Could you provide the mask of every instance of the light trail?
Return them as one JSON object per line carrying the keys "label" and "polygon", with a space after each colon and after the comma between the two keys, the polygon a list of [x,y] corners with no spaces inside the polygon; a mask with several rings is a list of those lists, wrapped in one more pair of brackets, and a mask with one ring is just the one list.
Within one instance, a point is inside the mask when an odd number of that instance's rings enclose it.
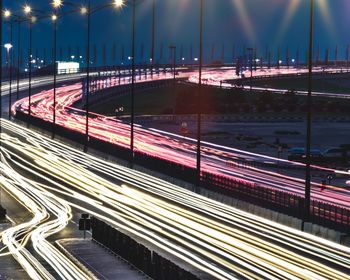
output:
{"label": "light trail", "polygon": [[[303,168],[305,164],[274,158],[214,144],[203,141],[202,154],[202,171],[211,174],[227,177],[234,181],[250,186],[256,185],[284,191],[298,195],[304,195],[304,179],[288,174],[287,175],[271,171],[271,167],[259,168],[248,166],[242,167],[235,161],[250,161],[260,163],[268,161],[281,168],[290,167],[297,169]],[[196,162],[196,140],[163,131],[139,126],[135,126],[135,147],[136,151],[189,167],[194,167]],[[85,111],[74,108],[74,104],[82,99],[82,91],[80,82],[72,85],[59,87],[57,91],[56,123],[64,128],[84,134],[86,122]],[[99,140],[117,145],[124,148],[129,148],[130,138],[130,128],[129,124],[98,114],[91,113],[89,123],[89,135]],[[312,198],[350,208],[350,190],[334,186],[328,186],[326,191],[319,182],[313,182]],[[48,90],[32,96],[32,115],[48,122],[52,122],[53,102],[53,90]],[[220,79],[226,79],[232,75],[232,70],[225,69],[221,70],[208,71],[203,74],[209,84],[218,84]],[[13,114],[17,111],[28,112],[28,97],[15,103],[12,108]],[[117,86],[129,83],[128,79],[121,81],[116,77],[112,77],[107,81],[98,81],[108,87]],[[334,173],[349,175],[348,172],[326,168],[314,165],[312,169],[327,173]],[[270,75],[297,73],[298,69],[272,69]],[[195,82],[196,76],[190,72],[183,72],[180,77],[189,77],[190,81]],[[159,80],[172,78],[172,74],[165,74],[154,78]],[[267,75],[264,71],[256,71],[254,75]],[[151,81],[149,76],[137,82]],[[335,68],[328,71],[335,71]]]}
{"label": "light trail", "polygon": [[[28,195],[34,192],[41,196],[32,195],[46,211],[65,217],[53,230],[48,223],[42,230],[46,233],[31,235],[42,237],[31,239],[36,245],[40,240],[45,240],[47,232],[59,230],[69,219],[69,206],[91,214],[134,236],[147,242],[207,273],[218,279],[347,279],[350,272],[350,248],[284,226],[211,200],[151,176],[100,159],[73,149],[8,121],[2,120],[3,128],[1,151],[4,159],[0,166],[7,166],[3,173],[10,177],[16,177],[21,175],[9,175],[14,170],[20,173],[24,171],[43,183],[36,183],[25,178],[24,183],[35,185],[36,190],[28,189],[20,184],[16,187]],[[47,254],[54,254],[53,249],[47,246]],[[48,245],[41,241],[42,246]],[[55,267],[59,272],[61,267]],[[64,267],[68,274],[69,269]]]}
{"label": "light trail", "polygon": [[[236,81],[240,81],[242,76],[237,76],[235,70],[231,69],[219,69],[208,71],[202,74],[202,78],[203,84],[209,85],[217,87],[228,88],[226,89],[237,87],[234,83]],[[273,78],[274,76],[285,75],[294,75],[297,77],[298,75],[307,74],[308,69],[300,69],[291,67],[289,68],[283,68],[277,69],[273,68],[269,69],[265,68],[253,71],[253,77],[267,77]],[[313,96],[333,98],[348,99],[350,98],[350,94],[346,92],[342,93],[320,92],[312,91]],[[332,68],[314,67],[312,72],[320,74],[320,73],[329,74],[340,73],[344,70],[349,71],[349,68]],[[288,94],[290,89],[280,89],[270,88],[264,87],[252,86],[253,91],[254,90],[273,93],[280,94]],[[189,81],[192,83],[198,83],[198,74],[190,76]],[[305,96],[309,92],[301,90],[295,90],[294,93],[296,95],[300,95]],[[250,70],[243,71],[243,74],[248,80],[251,74]],[[243,88],[250,91],[250,85],[244,85]],[[232,81],[234,82],[227,82]]]}
{"label": "light trail", "polygon": [[72,216],[70,207],[67,202],[45,191],[37,182],[27,179],[14,170],[8,163],[6,158],[10,159],[9,154],[3,150],[0,167],[1,172],[0,185],[31,213],[33,217],[30,221],[14,226],[4,231],[0,232],[0,238],[8,250],[8,253],[1,254],[0,257],[10,253],[18,262],[32,279],[55,279],[37,259],[26,249],[26,245],[30,242],[33,246],[36,252],[53,267],[61,279],[88,279],[87,275],[45,239],[65,228]]}

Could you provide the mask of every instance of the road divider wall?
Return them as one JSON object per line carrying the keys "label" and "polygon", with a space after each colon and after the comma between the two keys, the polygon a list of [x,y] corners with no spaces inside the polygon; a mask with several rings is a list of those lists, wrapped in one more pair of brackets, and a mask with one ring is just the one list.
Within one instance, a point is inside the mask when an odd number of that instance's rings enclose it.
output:
{"label": "road divider wall", "polygon": [[96,241],[101,244],[120,257],[127,261],[153,279],[158,280],[199,280],[199,278],[191,273],[183,269],[171,261],[165,258],[156,252],[149,249],[136,241],[127,235],[112,227],[100,220],[93,217],[92,220],[92,238]]}

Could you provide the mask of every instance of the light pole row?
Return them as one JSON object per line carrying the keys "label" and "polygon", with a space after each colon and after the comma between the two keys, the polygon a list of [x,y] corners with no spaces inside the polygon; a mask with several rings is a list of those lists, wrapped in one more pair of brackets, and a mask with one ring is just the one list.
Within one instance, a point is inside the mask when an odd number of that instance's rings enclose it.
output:
{"label": "light pole row", "polygon": [[[311,145],[311,121],[312,91],[312,58],[313,36],[313,15],[314,1],[310,0],[310,31],[309,54],[309,68],[308,91],[307,105],[308,109],[307,120],[307,134],[306,157],[306,172],[304,216],[304,221],[310,221],[310,201],[311,159],[310,155]],[[201,101],[202,95],[202,78],[203,56],[203,16],[204,0],[200,0],[200,43],[199,72],[197,102],[198,107],[197,122],[197,162],[196,166],[197,174],[197,181],[196,186],[199,187],[201,180],[201,122],[202,106]],[[82,14],[87,14],[88,28],[87,37],[88,51],[87,49],[86,92],[86,132],[85,147],[86,151],[89,143],[89,95],[90,87],[89,83],[90,75],[90,37],[91,17],[92,13],[112,5],[99,6],[92,10],[90,0],[87,7],[81,7]],[[131,161],[133,164],[134,154],[134,109],[135,69],[135,55],[136,11],[136,0],[131,0],[132,12],[132,72],[131,95],[131,134],[130,141]],[[63,1],[59,0],[54,0],[53,5],[55,12],[52,18],[54,23],[54,87],[53,124],[55,127],[56,117],[56,71],[57,21],[57,9],[63,5]],[[29,17],[30,30],[29,39],[29,88],[28,92],[29,96],[29,104],[28,115],[31,116],[31,89],[32,67],[32,27],[34,17]],[[152,38],[151,59],[152,70],[151,71],[153,76],[154,48],[155,26],[155,0],[153,0]],[[25,6],[24,11],[25,15],[30,16],[32,12],[31,6]],[[115,0],[114,5],[119,8],[125,4],[124,0]],[[20,35],[20,18],[18,18],[19,27],[18,32]],[[64,4],[77,5],[73,3],[65,2]],[[19,85],[17,81],[17,96],[19,89]],[[9,12],[5,12],[5,16],[10,16]],[[12,22],[11,24],[11,42],[12,40]],[[0,70],[0,81],[2,76],[1,68]],[[0,97],[0,111],[2,102]],[[0,5],[2,8],[2,1],[0,0]],[[247,49],[252,52],[254,49]],[[0,22],[0,30],[1,28],[2,22]],[[0,41],[2,36],[0,31]]]}

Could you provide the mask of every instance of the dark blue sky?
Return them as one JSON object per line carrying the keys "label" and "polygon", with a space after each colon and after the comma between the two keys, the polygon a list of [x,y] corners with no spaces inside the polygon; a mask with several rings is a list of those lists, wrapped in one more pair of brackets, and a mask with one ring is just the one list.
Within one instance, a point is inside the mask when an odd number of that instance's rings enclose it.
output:
{"label": "dark blue sky", "polygon": [[[236,48],[236,54],[240,53],[244,46],[257,46],[263,56],[267,45],[275,56],[278,46],[283,54],[288,45],[292,57],[299,46],[302,58],[307,47],[308,25],[308,1],[302,0],[205,0],[205,17],[204,26],[205,58],[210,59],[212,46],[215,42],[215,58],[220,59],[222,51],[222,46],[225,45],[225,60],[231,60],[234,44]],[[198,56],[199,0],[157,0],[156,59],[160,56],[160,44],[165,45],[164,52],[168,50],[168,45],[174,43],[179,47],[183,44],[184,51],[183,56],[188,59],[191,44],[193,49],[193,57]],[[324,49],[329,47],[332,57],[337,44],[339,47],[339,57],[344,57],[349,35],[349,23],[350,0],[316,0],[315,17],[315,38],[316,46],[320,43],[321,57],[324,57]],[[92,18],[92,45],[96,44],[97,48],[100,54],[103,44],[107,45],[107,59],[110,60],[112,44],[116,43],[118,60],[121,55],[121,46],[125,46],[125,57],[130,56],[131,34],[131,7],[125,6],[122,11],[107,9],[95,14]],[[72,54],[76,53],[76,48],[80,45],[82,54],[86,44],[86,21],[83,16],[77,14],[67,16],[59,21],[58,46],[62,47],[65,56],[70,45]],[[138,0],[137,23],[137,57],[141,56],[141,45],[144,44],[144,60],[149,55],[151,32],[151,0]],[[34,25],[33,40],[33,49],[39,48],[39,54],[43,48],[47,48],[47,52],[51,54],[52,42],[52,26],[49,20],[45,20]],[[49,1],[43,0],[4,0],[4,7],[19,11],[26,2],[35,8],[50,12]],[[28,26],[22,30],[22,40],[26,45],[28,40]],[[108,0],[92,0],[93,5],[99,5],[103,3],[108,3]],[[9,40],[8,34],[9,28],[4,28],[5,34],[5,43]],[[84,3],[84,1],[71,0],[76,3]],[[71,9],[68,5],[63,11]],[[289,17],[287,11],[293,11]],[[101,63],[101,54],[97,58]],[[163,56],[169,58],[168,53]]]}

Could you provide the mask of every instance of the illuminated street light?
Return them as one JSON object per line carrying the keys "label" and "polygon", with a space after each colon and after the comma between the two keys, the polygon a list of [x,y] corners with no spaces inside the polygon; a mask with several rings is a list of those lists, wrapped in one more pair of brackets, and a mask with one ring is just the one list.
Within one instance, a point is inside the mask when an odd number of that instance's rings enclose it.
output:
{"label": "illuminated street light", "polygon": [[53,15],[52,16],[52,21],[56,21],[57,19],[57,15],[55,14]]}
{"label": "illuminated street light", "polygon": [[114,3],[114,5],[118,8],[122,8],[120,7],[124,6],[125,2],[124,4],[124,0],[115,0]]}
{"label": "illuminated street light", "polygon": [[32,10],[30,6],[26,5],[24,8],[24,13],[26,14],[30,14]]}
{"label": "illuminated street light", "polygon": [[80,10],[81,14],[83,14],[84,15],[88,13],[88,9],[84,6],[83,7],[82,6]]}
{"label": "illuminated street light", "polygon": [[62,4],[62,0],[53,0],[53,4],[52,2],[53,7],[57,9],[58,8],[61,6],[62,6],[63,2]]}
{"label": "illuminated street light", "polygon": [[11,43],[6,43],[4,46],[7,50],[9,53],[9,50],[13,47]]}
{"label": "illuminated street light", "polygon": [[4,12],[4,16],[5,18],[9,18],[11,16],[11,12],[9,10],[5,10]]}

